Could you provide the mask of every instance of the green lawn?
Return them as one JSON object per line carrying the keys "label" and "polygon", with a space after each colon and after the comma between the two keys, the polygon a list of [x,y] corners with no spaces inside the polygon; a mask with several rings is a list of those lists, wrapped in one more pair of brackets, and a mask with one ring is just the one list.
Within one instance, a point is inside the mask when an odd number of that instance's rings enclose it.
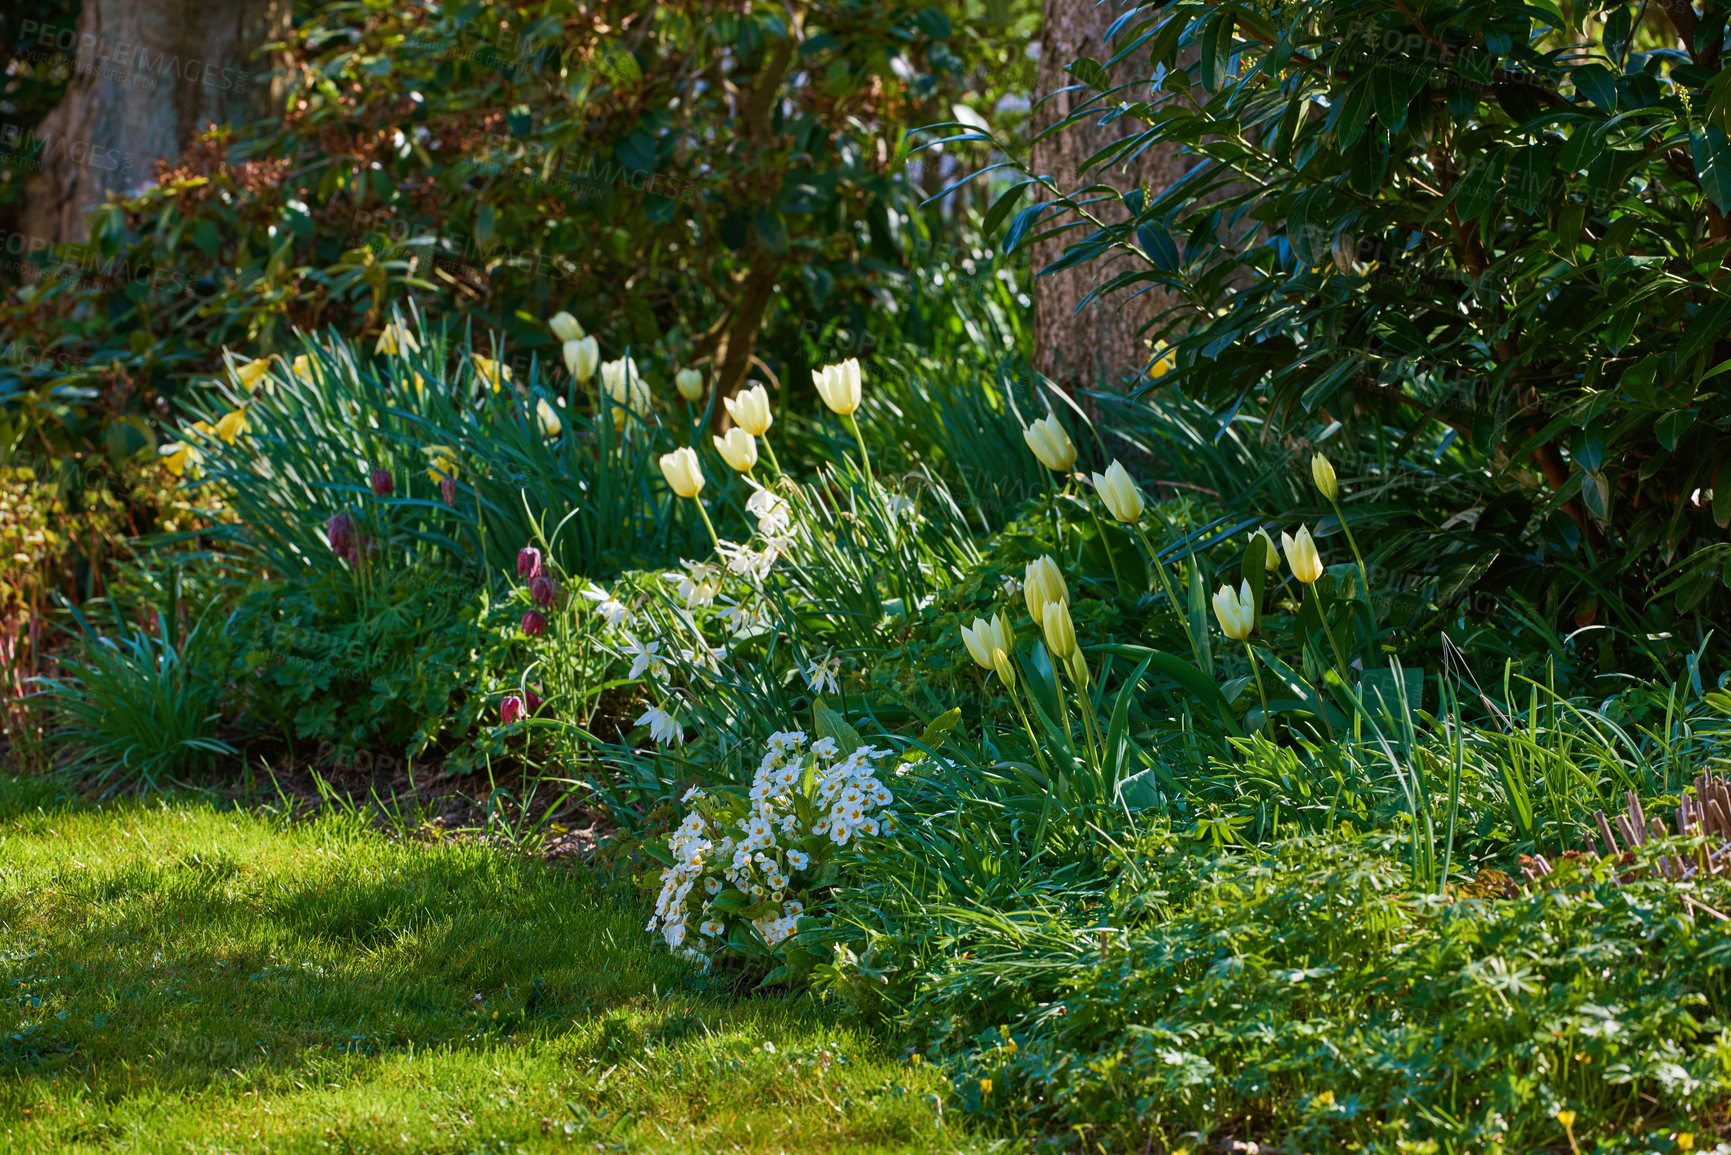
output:
{"label": "green lawn", "polygon": [[350,817],[288,825],[246,812],[158,800],[93,807],[58,804],[35,783],[0,779],[0,1146],[9,1151],[899,1151],[1001,1150],[971,1137],[942,1110],[946,1081],[866,1036],[833,1026],[811,1001],[737,997],[652,948],[637,893],[483,847],[394,842]]}

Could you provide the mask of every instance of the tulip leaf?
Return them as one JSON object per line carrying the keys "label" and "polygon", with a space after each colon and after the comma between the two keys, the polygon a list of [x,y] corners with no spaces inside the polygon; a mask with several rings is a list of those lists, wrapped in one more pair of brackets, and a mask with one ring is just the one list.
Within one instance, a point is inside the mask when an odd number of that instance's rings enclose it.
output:
{"label": "tulip leaf", "polygon": [[1210,574],[1205,574],[1206,562],[1190,553],[1189,614],[1192,634],[1195,644],[1199,664],[1206,673],[1212,674],[1214,664],[1212,656],[1208,587]]}
{"label": "tulip leaf", "polygon": [[1250,585],[1254,615],[1254,629],[1260,629],[1267,574],[1266,564],[1269,550],[1269,538],[1259,533],[1250,538],[1241,567],[1241,579]]}

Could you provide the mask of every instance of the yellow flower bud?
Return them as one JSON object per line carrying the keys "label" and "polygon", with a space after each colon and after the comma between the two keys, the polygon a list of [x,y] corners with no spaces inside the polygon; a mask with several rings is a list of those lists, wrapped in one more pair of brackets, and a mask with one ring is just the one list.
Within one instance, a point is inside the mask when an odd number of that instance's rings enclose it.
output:
{"label": "yellow flower bud", "polygon": [[757,451],[755,438],[743,428],[736,427],[728,430],[724,436],[716,436],[712,438],[717,451],[729,467],[737,472],[746,473],[753,469],[757,461]]}
{"label": "yellow flower bud", "polygon": [[597,341],[592,335],[564,342],[562,346],[562,359],[568,371],[576,383],[584,383],[590,380],[594,375],[599,363],[599,350]]}
{"label": "yellow flower bud", "polygon": [[1332,502],[1336,500],[1338,488],[1335,471],[1328,459],[1318,451],[1312,458],[1311,470],[1314,483],[1325,498]]}
{"label": "yellow flower bud", "polygon": [[1061,473],[1066,472],[1074,466],[1077,454],[1074,445],[1054,414],[1050,414],[1045,418],[1037,420],[1023,431],[1025,440],[1035,455],[1048,469]]}
{"label": "yellow flower bud", "polygon": [[813,372],[813,380],[820,397],[832,412],[845,416],[853,413],[859,408],[861,393],[861,372],[857,359],[850,358],[840,363],[827,366]]}
{"label": "yellow flower bud", "polygon": [[1071,659],[1077,652],[1077,643],[1067,600],[1047,602],[1043,610],[1042,627],[1048,650],[1055,656],[1062,659]]}
{"label": "yellow flower bud", "polygon": [[1324,572],[1317,548],[1307,528],[1301,526],[1296,537],[1290,537],[1283,531],[1281,537],[1282,551],[1295,577],[1301,582],[1308,584],[1316,582]]}
{"label": "yellow flower bud", "polygon": [[562,422],[552,405],[544,398],[537,398],[536,415],[540,432],[543,437],[554,438],[559,436],[562,431]]}
{"label": "yellow flower bud", "polygon": [[581,341],[585,336],[583,328],[572,314],[562,310],[549,319],[548,324],[551,331],[562,344],[575,341]]}
{"label": "yellow flower bud", "polygon": [[1067,601],[1068,591],[1066,582],[1052,558],[1048,555],[1028,564],[1025,571],[1023,591],[1031,619],[1037,627],[1043,625],[1045,604],[1055,601]]}
{"label": "yellow flower bud", "polygon": [[1212,599],[1214,609],[1222,629],[1229,639],[1242,641],[1249,636],[1255,625],[1255,606],[1249,584],[1246,580],[1236,595],[1229,585],[1222,585]]}
{"label": "yellow flower bud", "polygon": [[723,400],[724,407],[736,425],[755,436],[764,436],[774,421],[766,388],[759,383]]}
{"label": "yellow flower bud", "polygon": [[1013,688],[1016,681],[1015,671],[1006,651],[1000,648],[994,648],[991,654],[992,668],[1005,686]]}
{"label": "yellow flower bud", "polygon": [[704,381],[702,372],[693,368],[685,368],[678,371],[675,377],[676,390],[688,401],[695,402],[702,396]]}
{"label": "yellow flower bud", "polygon": [[669,485],[678,496],[686,498],[695,498],[703,487],[705,482],[696,453],[689,447],[682,447],[672,452],[661,456],[659,462],[663,474]]}
{"label": "yellow flower bud", "polygon": [[1105,473],[1092,475],[1092,480],[1101,499],[1116,519],[1132,526],[1138,522],[1145,507],[1142,497],[1124,467],[1115,459]]}
{"label": "yellow flower bud", "polygon": [[1259,529],[1252,537],[1252,542],[1259,537],[1263,542],[1265,547],[1264,556],[1264,565],[1267,572],[1271,574],[1278,572],[1280,564],[1280,556],[1276,546],[1265,529]]}

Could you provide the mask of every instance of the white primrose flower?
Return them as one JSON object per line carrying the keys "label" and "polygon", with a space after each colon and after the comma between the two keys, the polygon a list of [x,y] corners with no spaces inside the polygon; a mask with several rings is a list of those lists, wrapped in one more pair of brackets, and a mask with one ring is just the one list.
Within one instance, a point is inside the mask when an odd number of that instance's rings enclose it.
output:
{"label": "white primrose flower", "polygon": [[802,851],[790,849],[787,852],[787,858],[790,866],[796,870],[804,870],[809,866],[810,860],[809,856]]}

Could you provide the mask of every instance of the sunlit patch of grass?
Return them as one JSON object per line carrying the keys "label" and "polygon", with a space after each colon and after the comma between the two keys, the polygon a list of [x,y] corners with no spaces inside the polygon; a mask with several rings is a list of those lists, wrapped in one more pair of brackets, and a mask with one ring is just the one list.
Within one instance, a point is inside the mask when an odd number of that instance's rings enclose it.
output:
{"label": "sunlit patch of grass", "polygon": [[396,844],[344,816],[301,825],[164,799],[91,808],[55,804],[30,783],[0,781],[0,1148],[23,1151],[445,1151],[569,1149],[677,1151],[944,1151],[980,1149],[944,1112],[945,1081],[929,1068],[909,1066],[874,1038],[830,1025],[811,1001],[739,996],[654,947],[635,897],[580,870],[563,871],[480,847]]}

